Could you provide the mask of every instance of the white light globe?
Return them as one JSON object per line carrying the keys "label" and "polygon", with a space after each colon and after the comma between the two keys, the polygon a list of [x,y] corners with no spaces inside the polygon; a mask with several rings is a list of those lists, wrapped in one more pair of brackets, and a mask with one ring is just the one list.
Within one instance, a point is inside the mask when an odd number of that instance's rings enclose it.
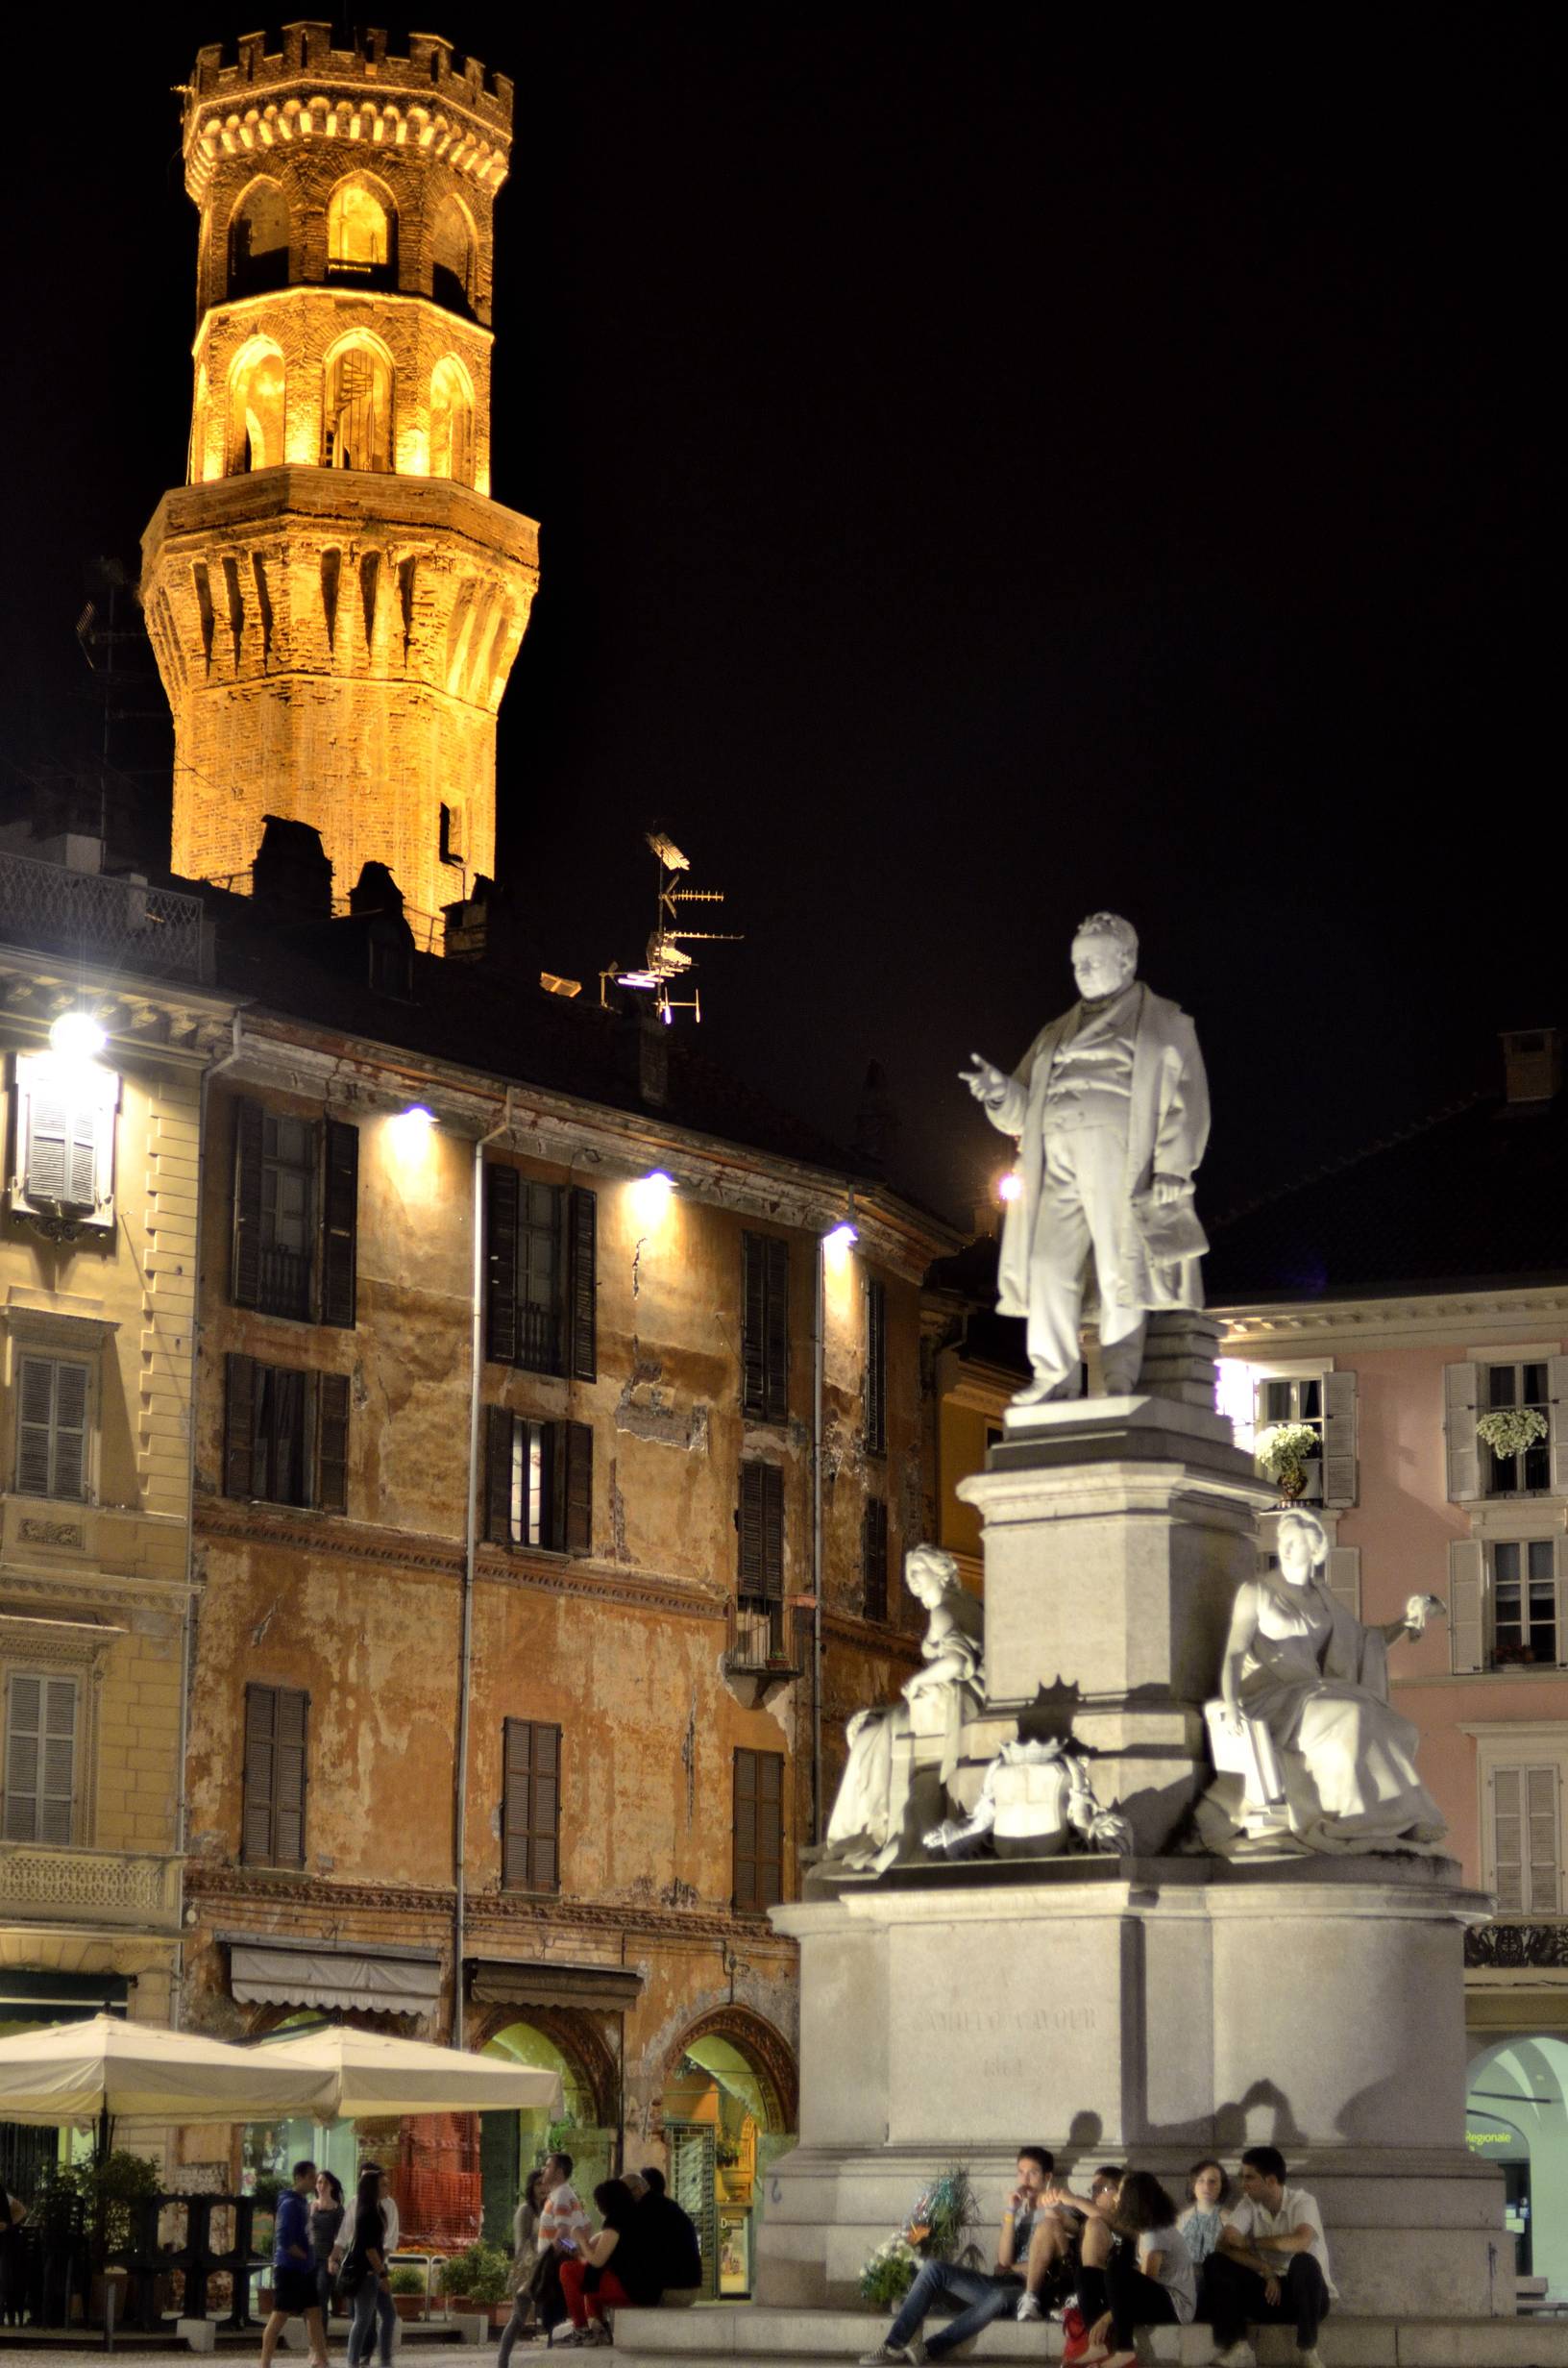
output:
{"label": "white light globe", "polygon": [[76,1060],[92,1060],[102,1053],[107,1044],[106,1030],[90,1013],[79,1010],[62,1012],[53,1023],[49,1031],[51,1048],[61,1058]]}

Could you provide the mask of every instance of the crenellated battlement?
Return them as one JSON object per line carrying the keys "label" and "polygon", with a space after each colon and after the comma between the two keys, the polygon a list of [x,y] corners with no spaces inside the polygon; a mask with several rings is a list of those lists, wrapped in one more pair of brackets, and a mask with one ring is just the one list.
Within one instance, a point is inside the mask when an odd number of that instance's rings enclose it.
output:
{"label": "crenellated battlement", "polygon": [[284,25],[278,51],[268,51],[261,33],[240,37],[233,62],[225,63],[222,44],[199,50],[192,82],[184,87],[184,146],[187,190],[199,205],[217,165],[225,157],[265,151],[295,141],[340,137],[373,148],[423,147],[493,190],[505,179],[512,125],[513,85],[507,76],[487,74],[478,60],[458,58],[448,40],[429,35],[410,34],[405,55],[388,51],[386,33],[374,27],[357,32],[353,47],[333,47],[331,23],[311,20]]}

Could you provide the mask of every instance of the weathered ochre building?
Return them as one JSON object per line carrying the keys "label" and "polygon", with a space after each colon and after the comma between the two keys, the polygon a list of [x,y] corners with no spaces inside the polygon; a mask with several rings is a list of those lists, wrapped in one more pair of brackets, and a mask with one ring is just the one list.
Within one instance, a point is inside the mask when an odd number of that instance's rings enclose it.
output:
{"label": "weathered ochre building", "polygon": [[537,584],[537,529],[489,499],[493,203],[508,168],[512,85],[420,34],[399,57],[376,30],[339,50],[326,22],[294,22],[270,53],[261,35],[242,37],[232,63],[214,47],[200,51],[184,104],[184,180],[201,217],[189,482],[165,496],[144,537],[142,601],[176,727],[172,863],[179,874],[245,885],[267,813],[313,824],[344,886],[371,860],[389,866],[430,940],[439,909],[495,868],[495,719]]}
{"label": "weathered ochre building", "polygon": [[[182,1916],[182,1723],[186,1671],[190,1472],[200,1111],[205,1068],[229,1044],[232,1004],[203,985],[204,922],[197,899],[97,873],[94,843],[73,846],[80,868],[0,849],[0,1042],[5,1053],[6,1163],[0,1230],[0,1324],[4,1324],[0,1467],[0,2033],[110,2010],[165,2022],[176,1983]],[[30,2198],[60,2134],[0,2125],[0,2180]]]}
{"label": "weathered ochre building", "polygon": [[[195,2024],[237,2035],[310,2011],[392,2016],[387,2027],[556,2063],[587,2166],[696,2133],[688,2188],[711,2211],[721,2188],[688,2060],[715,2042],[723,2094],[747,2099],[763,2157],[794,2125],[795,1964],[763,1911],[788,1895],[839,1764],[832,1715],[893,1692],[915,1660],[897,1570],[930,1517],[919,1361],[919,1277],[950,1237],[641,1019],[564,1002],[483,963],[413,957],[401,1002],[376,989],[363,920],[269,918],[233,900],[218,959],[234,992],[255,988],[208,1110],[196,1467],[201,1591],[191,1720],[186,2012]],[[454,2239],[483,2201],[495,2225],[543,2131],[487,2115],[482,2165],[472,2130],[455,2124],[391,2133],[406,2224]]]}

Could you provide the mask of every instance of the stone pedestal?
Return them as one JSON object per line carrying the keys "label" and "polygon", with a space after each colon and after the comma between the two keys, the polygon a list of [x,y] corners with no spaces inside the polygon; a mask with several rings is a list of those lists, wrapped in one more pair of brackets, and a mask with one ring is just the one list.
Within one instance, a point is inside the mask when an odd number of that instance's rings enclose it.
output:
{"label": "stone pedestal", "polygon": [[947,2162],[968,2163],[993,2231],[1020,2142],[1044,2142],[1080,2177],[1101,2160],[1134,2161],[1178,2184],[1196,2156],[1272,2141],[1323,2206],[1337,2282],[1358,2314],[1434,2316],[1512,2311],[1497,2174],[1464,2149],[1463,1929],[1488,1903],[1459,1887],[1453,1862],[1389,1858],[1236,1865],[1205,1859],[1076,1860],[902,1870],[839,1897],[772,1912],[801,1946],[801,2145],[772,2171],[758,2298],[786,2305],[847,2303],[869,2250],[901,2221],[923,2181]]}
{"label": "stone pedestal", "polygon": [[[1094,1754],[1093,1780],[1099,1803],[1127,1814],[1144,1853],[1164,1847],[1211,1776],[1201,1709],[1213,1692],[1236,1588],[1257,1567],[1257,1515],[1276,1499],[1212,1404],[1210,1408],[1150,1392],[1010,1411],[1002,1443],[958,1493],[979,1507],[984,1520],[987,1715],[965,1730],[966,1769],[956,1789],[968,1808],[985,1764],[1012,1734],[1072,1737]],[[1183,1386],[1190,1357],[1177,1344],[1167,1360],[1182,1368],[1171,1386]]]}

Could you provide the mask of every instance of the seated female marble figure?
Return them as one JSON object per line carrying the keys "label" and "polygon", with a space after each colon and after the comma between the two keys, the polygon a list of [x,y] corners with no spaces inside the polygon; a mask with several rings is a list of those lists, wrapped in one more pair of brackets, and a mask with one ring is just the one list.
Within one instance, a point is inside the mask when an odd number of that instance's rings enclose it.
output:
{"label": "seated female marble figure", "polygon": [[957,1765],[962,1723],[981,1708],[980,1668],[983,1656],[983,1612],[980,1602],[964,1588],[954,1558],[934,1546],[919,1546],[905,1556],[904,1580],[909,1591],[929,1610],[929,1618],[920,1648],[923,1666],[907,1681],[899,1702],[858,1712],[847,1724],[848,1758],[825,1836],[824,1860],[860,1873],[882,1872],[898,1855],[909,1807],[916,1705],[921,1706],[920,1733],[941,1738],[941,1779],[944,1786]]}
{"label": "seated female marble figure", "polygon": [[[1281,1798],[1265,1810],[1250,1787],[1243,1822],[1255,1838],[1283,1833],[1306,1849],[1347,1854],[1383,1850],[1432,1851],[1445,1836],[1445,1821],[1415,1769],[1417,1731],[1388,1701],[1387,1647],[1404,1636],[1421,1634],[1429,1612],[1444,1608],[1432,1596],[1411,1597],[1402,1618],[1367,1627],[1330,1594],[1323,1579],[1329,1541],[1313,1516],[1294,1507],[1280,1516],[1276,1543],[1278,1567],[1242,1584],[1236,1598],[1221,1676],[1225,1728],[1241,1738],[1252,1721],[1266,1732],[1260,1763],[1272,1743]],[[1198,1819],[1213,1839],[1213,1795]]]}

